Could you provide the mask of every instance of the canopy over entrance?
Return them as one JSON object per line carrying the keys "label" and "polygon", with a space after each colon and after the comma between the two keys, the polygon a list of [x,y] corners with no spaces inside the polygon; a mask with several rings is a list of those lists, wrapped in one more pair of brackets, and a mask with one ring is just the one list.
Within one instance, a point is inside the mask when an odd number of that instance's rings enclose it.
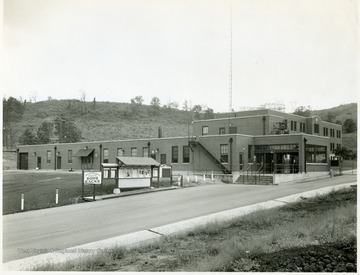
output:
{"label": "canopy over entrance", "polygon": [[81,149],[73,156],[78,157],[88,157],[92,152],[93,154],[94,149]]}

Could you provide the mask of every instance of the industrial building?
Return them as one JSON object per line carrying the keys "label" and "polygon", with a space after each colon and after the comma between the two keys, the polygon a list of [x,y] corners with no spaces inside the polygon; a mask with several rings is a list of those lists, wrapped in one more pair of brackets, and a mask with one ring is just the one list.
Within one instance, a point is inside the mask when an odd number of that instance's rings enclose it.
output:
{"label": "industrial building", "polygon": [[19,146],[17,150],[17,169],[68,169],[76,170],[83,169],[100,170],[101,163],[117,163],[117,157],[150,157],[162,164],[172,165],[173,171],[202,172],[209,172],[238,175],[250,169],[269,174],[295,174],[311,172],[328,172],[330,168],[330,158],[335,148],[342,146],[342,126],[323,121],[318,116],[304,117],[272,110],[266,109],[218,114],[214,119],[192,121],[192,136],[185,134],[181,137],[174,137],[88,142]]}

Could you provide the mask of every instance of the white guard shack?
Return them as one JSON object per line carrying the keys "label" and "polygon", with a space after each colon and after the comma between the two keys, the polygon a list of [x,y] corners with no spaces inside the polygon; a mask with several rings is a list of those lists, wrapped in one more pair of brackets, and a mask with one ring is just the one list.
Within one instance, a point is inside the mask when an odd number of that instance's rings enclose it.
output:
{"label": "white guard shack", "polygon": [[[118,188],[133,188],[152,187],[152,179],[154,175],[159,176],[159,171],[160,163],[152,158],[146,157],[117,157],[118,171],[118,175],[117,184]],[[154,168],[157,168],[155,171]],[[154,172],[156,171],[156,174]]]}

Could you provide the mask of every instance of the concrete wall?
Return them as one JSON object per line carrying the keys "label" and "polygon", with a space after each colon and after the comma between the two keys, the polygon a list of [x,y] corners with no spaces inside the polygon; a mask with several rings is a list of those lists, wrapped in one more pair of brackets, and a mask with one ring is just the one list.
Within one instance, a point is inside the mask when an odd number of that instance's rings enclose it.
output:
{"label": "concrete wall", "polygon": [[273,183],[279,185],[284,184],[288,184],[293,183],[306,181],[320,179],[330,177],[329,171],[325,172],[311,172],[307,173],[291,174],[275,174],[273,179]]}

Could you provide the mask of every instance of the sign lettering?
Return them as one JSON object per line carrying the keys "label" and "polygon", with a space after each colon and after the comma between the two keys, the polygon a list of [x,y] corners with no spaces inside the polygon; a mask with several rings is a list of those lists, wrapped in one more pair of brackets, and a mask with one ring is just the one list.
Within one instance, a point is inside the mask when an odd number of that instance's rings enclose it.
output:
{"label": "sign lettering", "polygon": [[85,185],[94,184],[101,184],[101,172],[84,172],[84,183]]}

